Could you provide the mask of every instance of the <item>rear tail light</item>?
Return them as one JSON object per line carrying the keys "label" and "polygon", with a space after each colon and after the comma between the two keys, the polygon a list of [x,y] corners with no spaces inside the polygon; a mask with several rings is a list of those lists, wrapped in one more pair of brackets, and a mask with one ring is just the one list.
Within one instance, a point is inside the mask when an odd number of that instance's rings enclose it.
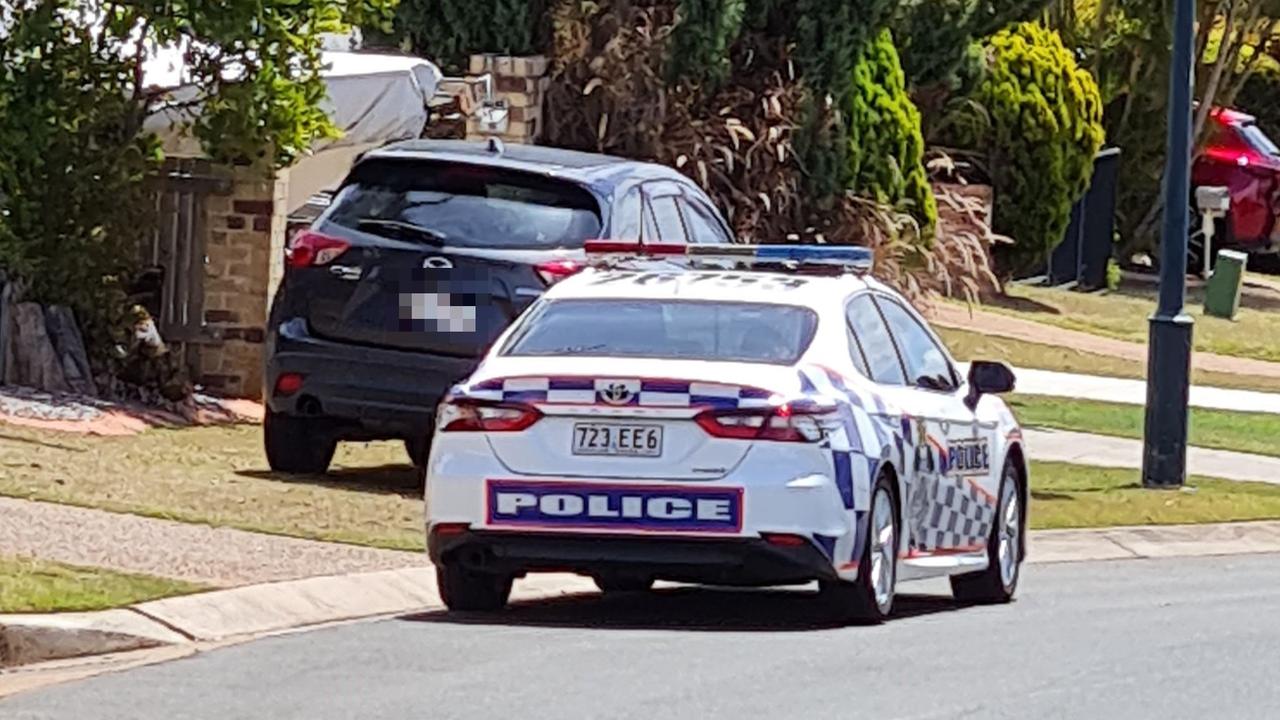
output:
{"label": "rear tail light", "polygon": [[299,391],[302,387],[304,380],[304,375],[297,373],[282,373],[277,379],[274,388],[275,395],[280,396],[289,396]]}
{"label": "rear tail light", "polygon": [[550,286],[582,270],[584,266],[576,260],[562,259],[536,264],[535,270],[546,285]]}
{"label": "rear tail light", "polygon": [[804,537],[792,534],[770,533],[762,533],[761,536],[769,544],[781,547],[801,547],[809,543]]}
{"label": "rear tail light", "polygon": [[696,416],[695,421],[706,432],[714,437],[789,442],[817,442],[825,435],[817,415],[825,414],[826,409],[799,410],[791,405],[783,405],[776,408],[759,410],[706,411]]}
{"label": "rear tail light", "polygon": [[437,419],[437,426],[444,432],[512,432],[524,430],[532,425],[542,417],[541,412],[529,405],[509,403],[495,403],[461,399],[445,401],[441,404]]}
{"label": "rear tail light", "polygon": [[287,267],[301,268],[327,265],[345,252],[351,246],[347,241],[310,230],[303,230],[297,234],[285,252]]}

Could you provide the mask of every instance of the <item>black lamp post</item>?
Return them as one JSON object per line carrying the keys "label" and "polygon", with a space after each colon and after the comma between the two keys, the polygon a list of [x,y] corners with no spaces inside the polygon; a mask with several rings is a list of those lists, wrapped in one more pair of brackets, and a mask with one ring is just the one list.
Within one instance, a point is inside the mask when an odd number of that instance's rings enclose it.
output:
{"label": "black lamp post", "polygon": [[1185,483],[1189,392],[1193,321],[1184,311],[1188,232],[1188,205],[1190,193],[1191,136],[1195,19],[1195,0],[1175,0],[1172,58],[1170,78],[1161,273],[1158,307],[1150,322],[1148,377],[1142,481],[1145,487],[1162,488],[1179,487]]}

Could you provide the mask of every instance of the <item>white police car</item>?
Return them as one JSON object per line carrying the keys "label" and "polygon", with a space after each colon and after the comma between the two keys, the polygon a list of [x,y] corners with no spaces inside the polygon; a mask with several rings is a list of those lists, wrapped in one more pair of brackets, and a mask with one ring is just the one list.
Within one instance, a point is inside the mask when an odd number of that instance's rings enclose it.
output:
{"label": "white police car", "polygon": [[657,579],[723,585],[783,585],[819,581],[820,595],[850,616],[877,622],[892,611],[896,581],[948,574],[957,598],[977,602],[1007,602],[1015,592],[1024,551],[1027,468],[1018,423],[998,394],[1013,389],[1012,371],[1000,363],[974,362],[965,378],[922,318],[895,292],[864,274],[871,260],[865,249],[779,246],[658,246],[588,242],[591,268],[554,286],[499,339],[472,377],[455,387],[440,407],[425,479],[428,545],[447,607],[458,610],[497,609],[506,603],[513,578],[536,571],[570,571],[592,576],[604,591],[645,590]]}

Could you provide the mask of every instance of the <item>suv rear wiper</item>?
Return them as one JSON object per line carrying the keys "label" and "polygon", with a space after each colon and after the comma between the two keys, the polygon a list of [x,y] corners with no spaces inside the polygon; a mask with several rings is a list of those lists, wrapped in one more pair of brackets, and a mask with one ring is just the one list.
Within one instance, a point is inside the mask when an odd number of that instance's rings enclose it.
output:
{"label": "suv rear wiper", "polygon": [[358,229],[390,237],[416,240],[439,246],[446,244],[448,240],[447,236],[435,230],[403,221],[386,219],[366,218],[357,222]]}

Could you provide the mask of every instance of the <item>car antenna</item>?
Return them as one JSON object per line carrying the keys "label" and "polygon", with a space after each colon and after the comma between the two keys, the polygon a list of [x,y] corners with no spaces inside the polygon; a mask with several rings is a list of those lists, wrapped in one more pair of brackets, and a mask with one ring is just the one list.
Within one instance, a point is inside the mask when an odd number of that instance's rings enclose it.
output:
{"label": "car antenna", "polygon": [[499,138],[495,137],[489,137],[487,143],[487,148],[489,152],[498,155],[504,154],[505,150],[505,146]]}

